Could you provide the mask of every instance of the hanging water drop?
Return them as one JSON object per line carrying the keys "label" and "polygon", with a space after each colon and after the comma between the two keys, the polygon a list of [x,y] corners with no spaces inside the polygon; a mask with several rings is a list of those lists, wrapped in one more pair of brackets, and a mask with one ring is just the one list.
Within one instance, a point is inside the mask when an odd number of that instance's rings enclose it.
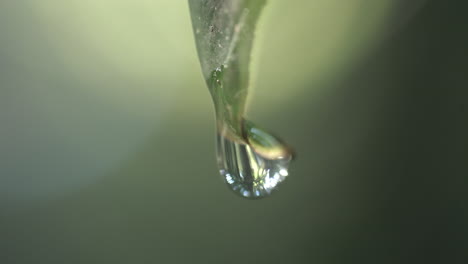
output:
{"label": "hanging water drop", "polygon": [[190,7],[198,54],[204,75],[213,100],[216,116],[217,138],[217,157],[220,173],[229,187],[235,192],[243,197],[255,199],[267,196],[274,190],[288,177],[289,165],[292,159],[292,153],[289,148],[278,139],[245,118],[245,112],[248,87],[250,53],[256,21],[266,0],[249,1],[245,0],[189,0]]}
{"label": "hanging water drop", "polygon": [[279,184],[285,180],[288,175],[288,170],[289,164],[292,159],[292,155],[284,145],[275,138],[265,132],[251,126],[248,135],[252,138],[257,137],[263,140],[269,140],[268,146],[257,145],[253,142],[248,143],[232,140],[218,132],[217,139],[217,156],[220,173],[223,177],[226,183],[233,191],[242,196],[248,198],[260,198],[269,195]]}

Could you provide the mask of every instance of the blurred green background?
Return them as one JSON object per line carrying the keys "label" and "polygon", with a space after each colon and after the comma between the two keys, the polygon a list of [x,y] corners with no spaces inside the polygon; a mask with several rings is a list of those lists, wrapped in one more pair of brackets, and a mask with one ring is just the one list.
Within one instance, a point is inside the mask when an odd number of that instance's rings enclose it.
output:
{"label": "blurred green background", "polygon": [[269,1],[259,25],[253,55],[253,76],[248,118],[277,133],[296,149],[298,157],[291,167],[290,178],[271,197],[257,201],[243,200],[228,190],[218,174],[215,161],[213,107],[198,64],[186,1],[113,0],[85,1],[24,0],[0,2],[0,263],[429,263],[467,263],[468,241],[468,72],[467,4],[440,1],[362,0]]}

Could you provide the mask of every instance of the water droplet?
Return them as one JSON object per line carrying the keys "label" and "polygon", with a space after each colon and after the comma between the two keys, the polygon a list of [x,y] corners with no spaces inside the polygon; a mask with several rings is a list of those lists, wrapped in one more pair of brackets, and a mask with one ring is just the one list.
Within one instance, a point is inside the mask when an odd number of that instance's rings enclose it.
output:
{"label": "water droplet", "polygon": [[254,199],[268,196],[288,175],[288,168],[292,158],[292,151],[282,142],[277,138],[243,117],[243,108],[246,95],[245,90],[239,89],[225,79],[230,80],[232,72],[226,72],[229,66],[224,64],[212,71],[210,77],[207,81],[215,105],[217,129],[217,155],[220,172],[228,186],[235,192],[243,197]]}
{"label": "water droplet", "polygon": [[[286,147],[277,139],[270,135],[265,135],[266,132],[255,127],[249,122],[247,126],[247,137],[251,139],[249,143],[230,139],[218,132],[217,141],[217,155],[220,172],[224,179],[226,184],[236,193],[246,198],[256,199],[270,195],[278,186],[282,182],[287,178],[289,165],[292,159],[292,155]],[[252,142],[261,137],[262,142],[258,141]]]}
{"label": "water droplet", "polygon": [[[247,98],[249,86],[249,63],[254,34],[255,25],[264,1],[254,4],[247,4],[242,1],[209,1],[201,5],[190,0],[190,6],[195,35],[196,44],[203,73],[213,101],[216,115],[217,133],[217,155],[220,172],[228,186],[240,196],[253,199],[267,196],[277,188],[288,176],[288,168],[292,158],[292,154],[289,148],[278,139],[246,119]],[[201,26],[206,30],[198,31]],[[255,12],[249,13],[252,7]],[[204,16],[201,22],[200,13]]]}

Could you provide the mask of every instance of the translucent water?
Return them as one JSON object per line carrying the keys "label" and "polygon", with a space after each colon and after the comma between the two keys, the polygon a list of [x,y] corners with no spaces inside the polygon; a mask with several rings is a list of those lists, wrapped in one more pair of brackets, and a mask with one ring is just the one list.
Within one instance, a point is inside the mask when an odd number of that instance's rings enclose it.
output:
{"label": "translucent water", "polygon": [[276,189],[279,184],[285,180],[288,175],[288,167],[291,160],[290,156],[274,159],[267,158],[258,153],[249,145],[232,141],[222,136],[218,135],[217,155],[220,172],[228,186],[236,193],[247,198],[260,198],[269,195],[272,191]]}
{"label": "translucent water", "polygon": [[292,156],[290,149],[278,139],[249,121],[245,119],[245,114],[249,83],[249,65],[251,49],[253,42],[255,25],[261,11],[265,4],[266,0],[246,1],[230,1],[190,0],[189,2],[196,45],[203,74],[212,97],[216,114],[217,134],[217,156],[220,172],[228,186],[235,192],[243,197],[255,199],[267,196],[288,176],[288,169]]}
{"label": "translucent water", "polygon": [[228,66],[222,65],[214,70],[207,81],[215,105],[217,124],[217,156],[220,173],[229,187],[235,192],[243,197],[254,199],[268,196],[288,175],[288,168],[292,158],[292,151],[277,138],[244,118],[246,89],[239,89],[236,82],[232,82],[232,72],[227,71]]}

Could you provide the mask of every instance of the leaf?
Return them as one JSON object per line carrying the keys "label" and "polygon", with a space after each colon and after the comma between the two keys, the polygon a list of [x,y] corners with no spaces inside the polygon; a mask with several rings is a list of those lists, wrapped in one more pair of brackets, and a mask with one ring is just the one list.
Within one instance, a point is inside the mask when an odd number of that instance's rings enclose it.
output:
{"label": "leaf", "polygon": [[262,9],[266,2],[265,0],[189,0],[190,10],[195,40],[203,74],[205,78],[214,102],[219,129],[232,138],[242,139],[242,129],[249,83],[249,67],[251,50],[254,37],[255,26]]}

